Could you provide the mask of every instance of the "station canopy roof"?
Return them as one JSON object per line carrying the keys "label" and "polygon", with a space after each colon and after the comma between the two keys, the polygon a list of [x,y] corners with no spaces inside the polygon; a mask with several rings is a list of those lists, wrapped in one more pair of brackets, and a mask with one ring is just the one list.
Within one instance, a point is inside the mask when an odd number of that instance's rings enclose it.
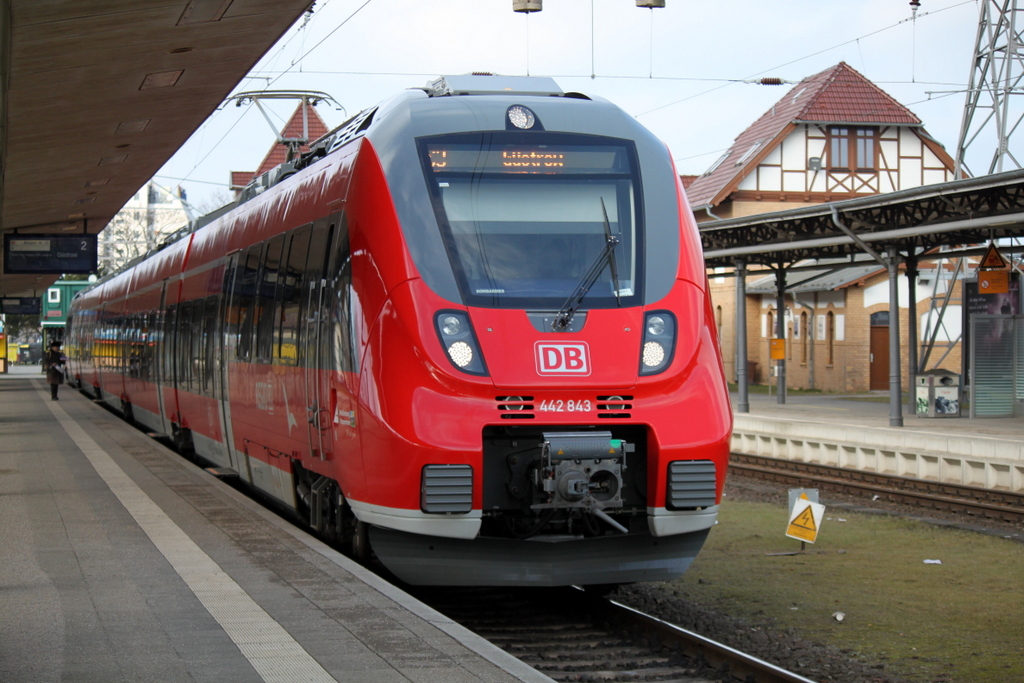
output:
{"label": "station canopy roof", "polygon": [[920,254],[943,246],[984,245],[994,239],[1024,236],[1024,169],[1014,171],[784,211],[702,223],[698,224],[708,268],[733,268],[739,260],[749,266],[786,267],[808,259],[846,259],[851,263],[871,258],[858,240],[877,253],[885,253],[890,246],[902,254]]}
{"label": "station canopy roof", "polygon": [[[7,235],[98,233],[136,191],[148,181],[231,92],[236,85],[312,3],[308,0],[83,0],[71,3],[46,0],[0,0],[0,229]],[[5,275],[0,268],[0,296],[38,296],[57,275]]]}

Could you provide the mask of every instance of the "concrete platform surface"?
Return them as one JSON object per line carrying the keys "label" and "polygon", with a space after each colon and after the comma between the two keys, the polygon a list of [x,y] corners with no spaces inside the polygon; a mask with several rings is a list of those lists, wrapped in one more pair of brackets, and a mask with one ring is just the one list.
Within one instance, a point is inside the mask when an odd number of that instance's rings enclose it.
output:
{"label": "concrete platform surface", "polygon": [[543,681],[550,680],[332,550],[152,440],[68,387],[61,387],[59,401],[53,402],[38,369],[14,367],[0,378],[0,681],[158,682],[185,681],[350,681],[362,683],[422,682],[427,683]]}

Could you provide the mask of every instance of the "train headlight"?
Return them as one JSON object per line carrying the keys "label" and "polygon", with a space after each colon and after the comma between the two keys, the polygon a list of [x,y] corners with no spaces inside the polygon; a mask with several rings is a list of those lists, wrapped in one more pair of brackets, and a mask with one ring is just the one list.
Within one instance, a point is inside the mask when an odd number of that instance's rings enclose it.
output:
{"label": "train headlight", "polygon": [[665,328],[665,321],[663,317],[658,315],[650,315],[647,320],[647,331],[651,336],[656,336],[664,334]]}
{"label": "train headlight", "polygon": [[645,342],[643,349],[642,361],[645,368],[655,368],[662,364],[665,358],[666,354],[665,350],[662,344],[656,341]]}
{"label": "train headlight", "polygon": [[517,129],[528,130],[534,127],[537,121],[535,114],[527,107],[520,105],[514,105],[507,110],[508,121]]}
{"label": "train headlight", "polygon": [[451,315],[447,315],[441,318],[442,331],[444,335],[453,337],[457,335],[461,332],[462,326],[461,320],[457,316]]}
{"label": "train headlight", "polygon": [[674,351],[676,332],[676,318],[668,311],[648,312],[645,318],[640,367],[640,375],[652,375],[664,371],[671,362]]}
{"label": "train headlight", "polygon": [[469,374],[485,376],[487,372],[479,346],[466,312],[462,311],[441,311],[436,314],[435,323],[441,343],[452,365],[461,371]]}
{"label": "train headlight", "polygon": [[457,341],[447,348],[447,352],[452,362],[462,370],[471,364],[474,356],[473,351],[471,346],[465,342],[461,341]]}

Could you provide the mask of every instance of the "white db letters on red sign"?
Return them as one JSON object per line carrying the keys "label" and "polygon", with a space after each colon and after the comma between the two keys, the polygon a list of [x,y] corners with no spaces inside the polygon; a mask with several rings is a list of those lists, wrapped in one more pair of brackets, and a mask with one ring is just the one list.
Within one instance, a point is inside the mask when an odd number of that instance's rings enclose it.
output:
{"label": "white db letters on red sign", "polygon": [[589,353],[587,344],[583,342],[573,343],[559,343],[537,342],[535,346],[538,373],[544,375],[580,375],[585,376],[590,374]]}

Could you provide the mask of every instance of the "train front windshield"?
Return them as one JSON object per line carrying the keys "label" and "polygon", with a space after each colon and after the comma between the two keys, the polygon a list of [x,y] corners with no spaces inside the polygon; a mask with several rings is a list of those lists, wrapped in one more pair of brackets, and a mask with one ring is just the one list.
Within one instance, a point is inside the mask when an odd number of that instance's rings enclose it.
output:
{"label": "train front windshield", "polygon": [[578,288],[592,268],[600,269],[584,300],[582,309],[636,305],[640,302],[642,228],[640,183],[634,147],[629,141],[591,136],[529,133],[489,133],[421,138],[420,150],[442,236],[466,304],[502,308],[559,309]]}

